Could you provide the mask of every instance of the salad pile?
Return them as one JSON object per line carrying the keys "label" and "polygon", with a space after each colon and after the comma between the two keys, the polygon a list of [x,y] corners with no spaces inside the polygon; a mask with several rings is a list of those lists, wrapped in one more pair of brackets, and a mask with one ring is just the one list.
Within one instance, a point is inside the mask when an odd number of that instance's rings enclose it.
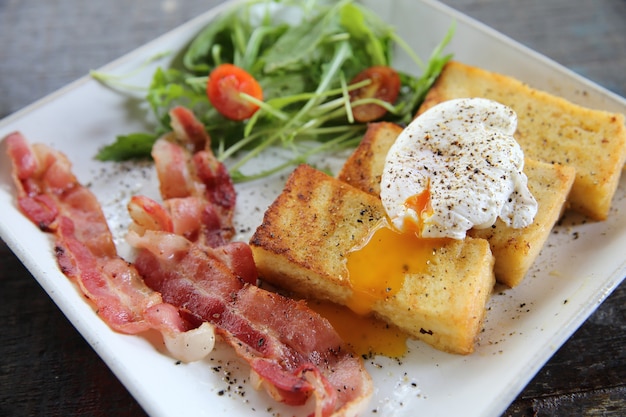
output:
{"label": "salad pile", "polygon": [[[371,11],[354,1],[253,0],[238,5],[215,19],[198,34],[169,67],[156,69],[145,97],[157,121],[154,132],[126,134],[99,151],[97,159],[118,161],[140,157],[149,157],[152,145],[158,137],[171,130],[169,112],[174,106],[187,106],[204,125],[212,140],[213,151],[221,162],[238,154],[236,162],[228,166],[233,181],[244,181],[262,177],[307,160],[309,156],[322,152],[333,152],[356,145],[362,138],[368,121],[385,120],[403,124],[408,123],[444,65],[452,57],[442,53],[453,34],[453,27],[424,63],[390,27]],[[291,150],[289,159],[267,170],[249,173],[242,172],[242,166],[271,146],[280,146]],[[394,49],[401,48],[416,63],[418,77],[391,68]],[[94,78],[107,82],[106,75],[94,73]]]}

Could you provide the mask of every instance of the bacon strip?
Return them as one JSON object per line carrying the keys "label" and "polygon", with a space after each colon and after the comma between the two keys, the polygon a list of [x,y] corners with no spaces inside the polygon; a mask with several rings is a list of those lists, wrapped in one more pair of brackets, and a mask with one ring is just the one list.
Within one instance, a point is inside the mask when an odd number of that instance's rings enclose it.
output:
{"label": "bacon strip", "polygon": [[[200,165],[212,173],[226,172],[224,166],[216,161],[206,144],[203,148],[195,118],[177,108],[171,114],[176,134],[191,136],[187,143],[200,150],[194,154],[171,142],[172,138],[160,139],[153,151],[160,177],[165,209],[158,209],[159,204],[145,197],[134,197],[129,205],[129,211],[134,222],[127,241],[138,250],[135,264],[148,286],[161,293],[165,301],[177,306],[190,321],[207,321],[214,325],[217,332],[250,366],[257,388],[263,387],[276,400],[292,405],[302,405],[315,396],[315,416],[350,415],[371,395],[371,381],[360,359],[354,357],[329,323],[302,303],[256,287],[257,272],[249,245],[240,242],[220,243],[220,239],[207,239],[213,228],[227,229],[231,224],[234,207],[229,198],[221,199],[215,195],[228,195],[233,183],[220,184],[198,178],[222,178],[222,174],[200,175]],[[199,196],[204,197],[209,205],[215,206],[220,222],[204,219],[196,223],[185,221],[195,227],[174,226],[185,216],[175,212],[174,207],[199,204]],[[203,164],[190,166],[184,159],[194,161],[203,160]],[[180,212],[202,212],[196,208],[186,208]]]}
{"label": "bacon strip", "polygon": [[156,142],[153,152],[164,201],[163,205],[142,196],[134,196],[127,206],[133,222],[127,240],[139,251],[133,266],[118,256],[102,210],[92,193],[80,185],[72,173],[68,158],[42,145],[30,146],[18,132],[7,137],[9,152],[14,164],[13,176],[18,189],[18,204],[23,212],[44,231],[55,234],[57,260],[63,272],[77,283],[85,295],[93,302],[102,318],[114,329],[126,333],[137,333],[151,328],[160,331],[173,355],[182,359],[202,357],[197,351],[189,353],[185,346],[199,337],[203,354],[212,347],[212,334],[208,344],[206,327],[212,328],[248,362],[257,388],[263,387],[275,399],[291,405],[303,405],[313,396],[316,417],[357,415],[367,403],[372,391],[371,380],[359,358],[353,356],[328,322],[302,303],[256,287],[257,273],[250,247],[243,242],[229,242],[234,233],[232,221],[235,202],[235,189],[225,167],[216,160],[209,147],[211,140],[191,112],[181,107],[170,112],[174,133]]}
{"label": "bacon strip", "polygon": [[[194,241],[201,238],[207,246],[218,246],[229,241],[234,236],[233,220],[236,198],[234,185],[225,166],[216,159],[210,148],[210,138],[203,126],[187,108],[177,107],[170,111],[171,122],[174,132],[156,141],[152,150],[152,154],[160,183],[160,191],[174,223],[180,226],[184,235]],[[201,234],[194,236],[194,231]]]}
{"label": "bacon strip", "polygon": [[[55,235],[55,252],[61,271],[78,285],[82,292],[94,305],[98,314],[113,329],[122,333],[135,334],[154,329],[162,333],[165,339],[172,342],[190,327],[180,316],[176,307],[163,302],[161,295],[146,285],[134,266],[118,256],[109,227],[96,197],[86,188],[81,185],[71,171],[71,165],[64,155],[42,144],[30,145],[22,134],[15,132],[6,137],[8,153],[13,163],[13,177],[18,191],[17,202],[21,211],[43,231]],[[195,360],[183,351],[176,353],[180,360]],[[207,348],[212,342],[212,334],[207,333]]]}
{"label": "bacon strip", "polygon": [[263,387],[276,400],[292,405],[302,405],[313,395],[316,399],[316,416],[330,416],[347,405],[367,399],[371,391],[371,382],[359,358],[354,357],[328,322],[308,308],[305,304],[259,288],[250,283],[255,276],[237,275],[222,260],[224,256],[236,258],[238,262],[254,262],[248,245],[241,243],[230,243],[224,248],[210,248],[191,243],[186,247],[176,242],[172,248],[163,250],[172,239],[167,232],[148,231],[142,236],[131,234],[129,242],[139,250],[135,264],[149,286],[162,293],[165,301],[178,306],[196,321],[207,321],[214,325],[217,333],[236,350],[239,356],[248,362],[259,387]]}

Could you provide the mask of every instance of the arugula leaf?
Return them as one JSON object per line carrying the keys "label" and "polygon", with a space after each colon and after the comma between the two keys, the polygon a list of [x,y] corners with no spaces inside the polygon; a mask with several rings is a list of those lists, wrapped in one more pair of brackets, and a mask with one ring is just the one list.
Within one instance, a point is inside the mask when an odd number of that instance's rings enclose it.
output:
{"label": "arugula leaf", "polygon": [[385,34],[387,28],[381,27],[371,27],[370,23],[376,23],[376,20],[371,18],[371,16],[366,16],[362,9],[352,4],[346,4],[341,10],[340,18],[341,24],[349,33],[352,39],[362,45],[362,48],[356,48],[356,52],[362,51],[366,56],[359,59],[361,61],[367,61],[368,57],[371,61],[371,65],[386,65],[390,62],[390,58],[385,52],[390,50],[388,43],[389,38]]}
{"label": "arugula leaf", "polygon": [[[400,74],[402,85],[398,100],[394,104],[378,103],[389,109],[385,120],[402,124],[410,121],[426,93],[450,57],[442,52],[453,35],[453,27],[424,64],[390,26],[369,10],[352,0],[329,1],[323,0],[252,0],[218,16],[193,39],[169,68],[159,68],[154,75],[145,97],[159,124],[151,134],[133,134],[116,138],[116,142],[102,149],[97,157],[103,160],[117,160],[149,155],[151,143],[160,135],[170,130],[169,110],[178,105],[188,106],[205,126],[212,139],[212,146],[222,162],[244,150],[246,154],[230,167],[232,177],[238,181],[254,179],[306,160],[310,155],[321,152],[332,152],[357,144],[367,126],[353,121],[349,99],[347,82],[362,70],[375,65],[391,65],[395,48],[399,47],[412,57],[422,74],[417,77],[406,73]],[[206,83],[211,70],[226,61],[243,68],[255,77],[263,89],[263,102],[255,102],[260,108],[250,119],[240,122],[228,120],[214,109],[206,96]],[[292,150],[293,158],[265,172],[244,175],[240,170],[242,165],[260,155],[270,146],[281,146]],[[317,141],[319,146],[311,148],[304,142]],[[99,77],[104,83],[107,77]]]}
{"label": "arugula leaf", "polygon": [[157,138],[155,135],[147,133],[135,133],[133,134],[117,136],[116,142],[102,148],[96,156],[96,159],[103,161],[114,161],[119,162],[132,159],[149,157],[153,145]]}
{"label": "arugula leaf", "polygon": [[321,57],[327,55],[325,39],[332,34],[337,32],[337,23],[332,10],[327,13],[320,14],[302,24],[290,27],[266,53],[262,57],[265,63],[264,72],[268,74],[279,71],[305,71]]}
{"label": "arugula leaf", "polygon": [[189,75],[179,70],[172,68],[165,70],[159,67],[155,73],[146,98],[160,124],[161,129],[165,131],[169,130],[169,110],[178,105],[183,105],[189,108],[195,112],[204,111],[210,107],[210,104],[203,89],[199,89],[194,83],[189,83]]}
{"label": "arugula leaf", "polygon": [[[231,39],[230,32],[230,28],[241,23],[236,17],[236,12],[232,11],[219,16],[208,25],[196,36],[188,47],[183,57],[184,66],[189,70],[196,73],[208,73],[215,66],[222,62],[232,62],[234,57],[234,50]],[[216,45],[220,46],[218,54],[214,55]]]}
{"label": "arugula leaf", "polygon": [[397,122],[407,124],[412,120],[414,113],[425,98],[426,94],[440,73],[447,62],[452,58],[451,54],[442,55],[443,50],[453,37],[455,30],[455,25],[453,24],[442,41],[437,46],[432,52],[425,69],[421,76],[417,78],[404,74],[400,74],[402,82],[402,86],[399,97],[396,101],[396,107],[402,107],[413,110],[409,113],[405,113]]}

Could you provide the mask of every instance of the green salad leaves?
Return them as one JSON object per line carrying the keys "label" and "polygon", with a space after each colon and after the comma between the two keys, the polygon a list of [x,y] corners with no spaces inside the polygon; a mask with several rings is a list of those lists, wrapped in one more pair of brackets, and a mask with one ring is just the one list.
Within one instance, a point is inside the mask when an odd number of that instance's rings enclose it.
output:
{"label": "green salad leaves", "polygon": [[[386,120],[402,124],[409,122],[427,91],[451,56],[442,53],[453,34],[453,26],[425,64],[421,61],[391,27],[363,6],[351,0],[330,1],[270,0],[254,0],[239,5],[217,17],[197,35],[170,67],[156,69],[145,97],[158,123],[153,132],[119,136],[115,142],[101,149],[96,158],[102,160],[121,160],[149,156],[152,144],[161,135],[171,130],[168,111],[179,104],[188,107],[205,126],[210,135],[217,158],[223,161],[236,155],[238,160],[228,167],[235,182],[263,177],[291,165],[306,161],[310,155],[321,152],[334,152],[359,144],[367,125],[355,121],[352,115],[349,93],[360,85],[351,85],[350,81],[360,72],[372,66],[391,66],[395,47],[401,48],[415,61],[420,77],[400,72],[401,90],[394,104],[380,102],[387,110]],[[209,75],[214,68],[223,63],[231,63],[245,70],[257,80],[263,91],[263,100],[258,102],[259,110],[243,122],[230,120],[218,112],[207,98],[206,88]],[[245,173],[240,168],[272,145],[291,149],[293,157],[266,171]],[[106,77],[98,77],[101,81],[106,82]]]}

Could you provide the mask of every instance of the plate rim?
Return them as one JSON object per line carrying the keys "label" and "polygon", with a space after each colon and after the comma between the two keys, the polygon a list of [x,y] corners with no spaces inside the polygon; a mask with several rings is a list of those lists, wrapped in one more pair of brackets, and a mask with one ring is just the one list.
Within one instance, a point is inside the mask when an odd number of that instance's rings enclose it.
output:
{"label": "plate rim", "polygon": [[[539,350],[531,363],[527,363],[529,371],[526,379],[518,379],[507,391],[508,395],[501,396],[498,400],[492,402],[490,409],[494,414],[502,412],[545,364],[557,350],[625,279],[626,269],[626,260],[621,265],[593,296],[593,303],[589,303],[565,324],[557,334],[547,340],[545,344],[555,346],[551,348],[545,347]],[[91,330],[85,329],[81,322],[75,323],[75,314],[70,306],[67,313],[58,303],[55,294],[51,294],[34,272],[45,273],[27,253],[26,248],[18,243],[18,239],[5,227],[4,222],[0,221],[0,235],[7,245],[26,267],[66,316],[131,393],[146,411],[150,410],[150,414],[159,415],[158,411],[145,399],[133,378],[125,373],[121,364],[100,345],[94,340]],[[594,89],[600,94],[626,108],[626,99],[591,80],[587,79],[555,61],[484,24],[436,0],[419,0],[423,4],[437,9],[466,23],[475,29],[499,40],[527,55],[556,70],[565,73],[580,83]],[[229,0],[207,11],[112,61],[102,66],[98,70],[105,71],[117,68],[136,57],[142,55],[146,50],[162,43],[163,39],[170,38],[189,31],[194,28],[200,28],[214,16],[229,7],[243,0]],[[0,120],[0,129],[5,127],[76,89],[91,81],[91,77],[87,74],[22,108]]]}

